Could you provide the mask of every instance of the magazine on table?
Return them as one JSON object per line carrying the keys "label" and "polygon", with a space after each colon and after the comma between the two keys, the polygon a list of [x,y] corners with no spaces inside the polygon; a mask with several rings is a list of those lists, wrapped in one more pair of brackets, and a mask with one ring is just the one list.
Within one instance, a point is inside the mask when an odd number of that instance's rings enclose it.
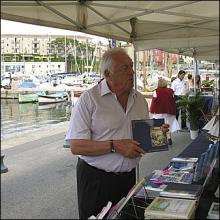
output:
{"label": "magazine on table", "polygon": [[164,123],[164,119],[146,119],[144,120],[132,120],[132,129],[133,139],[139,142],[140,144],[139,146],[146,152],[152,152],[163,151],[168,150],[168,144],[166,134],[164,134],[161,127]]}
{"label": "magazine on table", "polygon": [[184,171],[180,171],[166,170],[155,170],[154,173],[150,179],[151,180],[155,183],[158,184],[174,183],[191,184],[193,179],[193,173]]}
{"label": "magazine on table", "polygon": [[145,219],[193,219],[195,212],[196,204],[196,200],[182,199],[176,198],[156,197],[153,201],[145,210],[145,211],[144,215]]}
{"label": "magazine on table", "polygon": [[202,185],[190,184],[183,184],[175,183],[171,183],[167,185],[166,186],[163,191],[160,192],[160,196],[168,197],[179,198],[194,199],[198,200],[203,190],[203,189]]}

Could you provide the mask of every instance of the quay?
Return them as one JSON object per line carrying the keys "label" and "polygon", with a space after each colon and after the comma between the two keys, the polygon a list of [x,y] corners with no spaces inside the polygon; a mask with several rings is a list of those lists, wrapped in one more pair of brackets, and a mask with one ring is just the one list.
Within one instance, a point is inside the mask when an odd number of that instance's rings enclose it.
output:
{"label": "quay", "polygon": [[[63,92],[65,90],[60,90],[55,87],[47,90],[41,90],[33,88],[23,89],[1,89],[1,99],[18,99],[18,95],[21,94],[26,94],[37,93],[42,91],[46,91],[50,94],[51,93],[59,92]],[[79,97],[83,91],[82,89],[67,89],[66,91],[69,95],[69,100],[73,100],[74,97]]]}
{"label": "quay", "polygon": [[[40,131],[28,134],[23,137],[15,137],[7,140],[3,140],[1,144],[2,154],[5,154],[4,163],[8,168],[8,172],[1,174],[1,219],[78,219],[76,183],[76,169],[77,157],[71,154],[70,149],[63,147],[64,140],[68,122],[61,124],[57,124],[49,130],[45,128]],[[145,176],[149,175],[153,170],[164,168],[174,156],[178,155],[182,151],[191,143],[189,132],[178,132],[172,135],[173,145],[169,147],[169,151],[150,153],[142,157],[139,168],[140,179]]]}

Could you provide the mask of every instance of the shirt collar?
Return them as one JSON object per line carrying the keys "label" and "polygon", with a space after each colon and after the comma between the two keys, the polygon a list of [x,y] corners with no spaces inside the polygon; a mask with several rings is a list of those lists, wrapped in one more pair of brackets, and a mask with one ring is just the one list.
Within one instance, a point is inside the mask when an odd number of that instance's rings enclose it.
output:
{"label": "shirt collar", "polygon": [[107,94],[112,93],[108,86],[106,79],[105,79],[100,82],[100,86],[101,96],[103,96]]}
{"label": "shirt collar", "polygon": [[[100,82],[101,86],[100,85],[101,96],[103,96],[110,93],[113,94],[108,85],[106,79],[105,79]],[[137,96],[137,91],[133,89],[132,89],[130,93],[130,96],[133,96],[135,99]]]}

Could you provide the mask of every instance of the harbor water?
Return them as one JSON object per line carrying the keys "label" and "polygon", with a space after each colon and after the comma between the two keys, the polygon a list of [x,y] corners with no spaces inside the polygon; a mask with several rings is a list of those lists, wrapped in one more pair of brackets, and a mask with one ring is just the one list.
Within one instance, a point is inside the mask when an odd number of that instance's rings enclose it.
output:
{"label": "harbor water", "polygon": [[52,104],[40,105],[37,103],[27,103],[19,104],[17,99],[1,99],[1,140],[7,139],[11,137],[15,137],[23,134],[24,135],[29,132],[40,130],[41,128],[50,127],[55,124],[61,123],[69,120],[71,113],[72,106],[72,102],[64,102]]}

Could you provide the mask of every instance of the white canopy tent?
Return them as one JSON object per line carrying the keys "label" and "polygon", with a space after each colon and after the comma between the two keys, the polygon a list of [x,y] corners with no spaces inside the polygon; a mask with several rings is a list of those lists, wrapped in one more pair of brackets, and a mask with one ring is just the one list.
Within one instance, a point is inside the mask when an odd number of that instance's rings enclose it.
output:
{"label": "white canopy tent", "polygon": [[155,48],[167,51],[168,52],[191,56],[203,60],[209,60],[214,62],[219,60],[219,1],[88,1],[84,0],[74,1],[37,1],[19,1],[7,1],[1,0],[1,19],[17,21],[27,23],[77,31],[104,37],[133,43],[135,51]]}

